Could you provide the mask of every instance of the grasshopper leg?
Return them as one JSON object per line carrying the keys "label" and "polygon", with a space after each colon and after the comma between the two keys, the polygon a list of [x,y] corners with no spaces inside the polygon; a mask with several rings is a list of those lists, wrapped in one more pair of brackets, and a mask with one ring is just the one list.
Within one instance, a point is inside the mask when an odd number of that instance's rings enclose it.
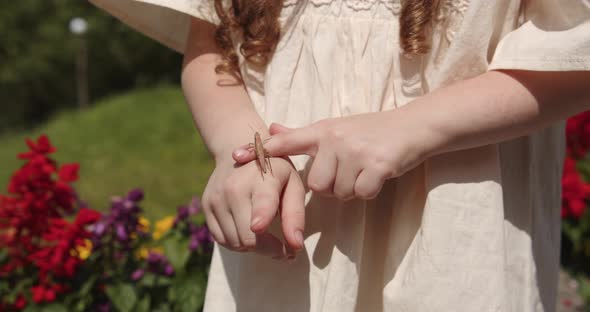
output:
{"label": "grasshopper leg", "polygon": [[267,163],[270,170],[271,175],[273,175],[274,177],[274,175],[271,163],[270,158],[267,154],[265,157],[265,162]]}

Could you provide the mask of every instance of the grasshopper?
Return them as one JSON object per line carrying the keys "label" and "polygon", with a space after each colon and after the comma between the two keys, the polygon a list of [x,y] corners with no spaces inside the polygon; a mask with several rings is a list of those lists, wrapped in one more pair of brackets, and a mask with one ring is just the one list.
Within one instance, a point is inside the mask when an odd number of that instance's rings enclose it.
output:
{"label": "grasshopper", "polygon": [[271,138],[268,138],[263,141],[260,136],[259,132],[255,132],[254,139],[254,143],[249,143],[248,148],[249,151],[253,150],[255,152],[257,161],[260,169],[262,178],[264,179],[264,176],[267,172],[267,166],[270,170],[270,173],[273,174],[270,160],[270,156],[268,152],[264,148],[263,144]]}

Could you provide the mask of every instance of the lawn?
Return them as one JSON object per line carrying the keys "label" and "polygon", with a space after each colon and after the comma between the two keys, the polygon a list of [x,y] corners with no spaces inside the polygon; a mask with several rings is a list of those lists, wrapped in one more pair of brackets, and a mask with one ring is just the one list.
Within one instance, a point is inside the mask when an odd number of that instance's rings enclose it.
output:
{"label": "lawn", "polygon": [[126,193],[130,189],[138,187],[145,190],[146,196],[143,207],[148,218],[155,219],[174,213],[177,206],[188,202],[194,196],[200,195],[213,168],[213,163],[194,127],[191,116],[178,87],[165,86],[146,90],[140,90],[102,100],[85,112],[71,111],[61,113],[48,122],[31,131],[0,136],[0,185],[4,194],[11,173],[21,165],[16,157],[17,153],[26,149],[24,139],[46,133],[58,150],[54,157],[61,163],[76,162],[81,164],[80,181],[75,185],[81,197],[93,208],[102,210],[108,207],[110,196]]}

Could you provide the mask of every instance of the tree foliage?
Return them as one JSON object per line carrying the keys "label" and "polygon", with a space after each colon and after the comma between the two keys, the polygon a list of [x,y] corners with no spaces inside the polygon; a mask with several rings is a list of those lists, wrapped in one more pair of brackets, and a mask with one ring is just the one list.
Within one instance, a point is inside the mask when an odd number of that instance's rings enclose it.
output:
{"label": "tree foliage", "polygon": [[30,127],[43,120],[57,110],[76,107],[76,55],[81,39],[70,33],[69,22],[74,17],[83,17],[89,22],[89,29],[87,34],[89,91],[91,100],[119,91],[135,87],[143,87],[165,82],[177,82],[180,74],[181,56],[136,32],[86,1],[74,0],[21,0],[17,1],[0,1],[0,131],[9,129]]}

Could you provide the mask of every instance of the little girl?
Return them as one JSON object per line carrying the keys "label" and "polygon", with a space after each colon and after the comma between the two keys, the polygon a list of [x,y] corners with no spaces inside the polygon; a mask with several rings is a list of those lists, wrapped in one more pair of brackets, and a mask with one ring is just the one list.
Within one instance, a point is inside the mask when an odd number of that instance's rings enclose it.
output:
{"label": "little girl", "polygon": [[[360,311],[554,311],[560,246],[560,181],[564,151],[563,119],[590,107],[590,1],[556,0],[249,0],[90,0],[137,29],[185,55],[182,86],[200,133],[217,163],[202,198],[208,225],[216,241],[206,296],[205,311]],[[271,156],[272,171],[262,175],[254,154],[244,146],[253,140],[255,131],[271,140],[264,144]]]}

